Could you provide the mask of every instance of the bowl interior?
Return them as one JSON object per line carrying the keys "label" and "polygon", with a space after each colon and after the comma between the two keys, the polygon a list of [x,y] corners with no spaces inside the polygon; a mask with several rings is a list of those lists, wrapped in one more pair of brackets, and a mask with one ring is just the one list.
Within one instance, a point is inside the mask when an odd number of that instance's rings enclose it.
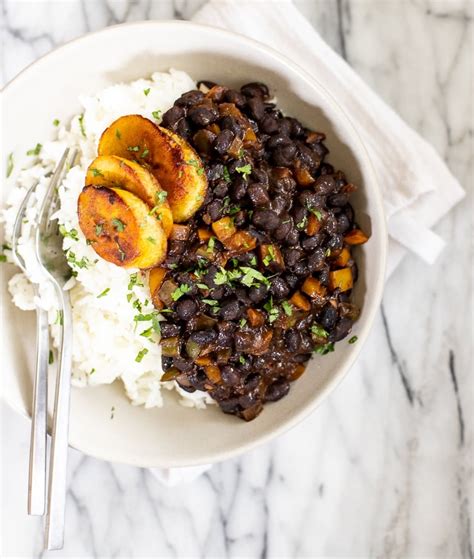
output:
{"label": "bowl interior", "polygon": [[[269,405],[255,421],[246,423],[210,407],[204,411],[179,406],[173,394],[165,394],[165,407],[149,410],[130,405],[119,382],[98,388],[73,389],[70,431],[71,445],[89,454],[109,460],[145,466],[183,466],[220,460],[247,449],[290,427],[310,411],[343,376],[355,359],[367,334],[380,298],[384,271],[386,236],[380,197],[370,163],[357,135],[338,106],[322,86],[272,51],[237,35],[194,24],[174,22],[151,22],[120,26],[96,33],[68,44],[43,58],[17,77],[4,91],[4,117],[2,127],[2,162],[11,151],[20,165],[27,148],[50,135],[52,118],[66,120],[79,110],[78,95],[92,94],[113,83],[130,81],[172,67],[186,71],[195,79],[207,79],[233,86],[252,81],[264,81],[270,86],[283,110],[289,115],[297,117],[307,126],[325,132],[330,153],[328,160],[361,187],[354,199],[359,222],[372,235],[369,243],[356,251],[360,275],[354,294],[356,302],[362,307],[362,314],[354,329],[359,338],[358,344],[337,343],[335,352],[323,357],[317,356],[310,362],[307,372],[294,384],[288,396],[279,402]],[[10,301],[6,286],[7,280],[15,271],[12,266],[2,266],[2,337],[4,362],[3,391],[7,401],[22,413],[29,414],[34,366],[34,314],[17,310]],[[2,189],[2,201],[8,188],[14,188],[12,181]],[[116,410],[111,420],[111,407]]]}

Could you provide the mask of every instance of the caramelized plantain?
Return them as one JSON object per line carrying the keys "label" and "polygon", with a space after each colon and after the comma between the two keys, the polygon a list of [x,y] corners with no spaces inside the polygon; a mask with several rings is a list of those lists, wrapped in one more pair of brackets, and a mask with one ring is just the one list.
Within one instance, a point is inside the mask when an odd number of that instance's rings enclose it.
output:
{"label": "caramelized plantain", "polygon": [[173,216],[167,200],[167,193],[163,190],[155,177],[144,167],[133,161],[116,156],[98,156],[90,165],[87,171],[85,184],[100,187],[121,188],[133,193],[146,203],[152,213],[161,223],[166,236],[170,234],[173,224]]}
{"label": "caramelized plantain", "polygon": [[125,190],[114,188],[85,186],[78,199],[78,211],[80,227],[89,242],[100,257],[119,266],[128,268],[135,267],[144,269],[156,266],[162,262],[166,256],[167,242],[163,229],[159,221],[152,216],[147,205],[135,195]]}
{"label": "caramelized plantain", "polygon": [[168,193],[168,199],[175,222],[182,222],[188,220],[201,206],[207,191],[207,180],[204,167],[200,158],[191,146],[181,137],[139,115],[128,115],[118,119],[103,132],[99,144],[99,155],[115,155],[132,160],[146,166]]}

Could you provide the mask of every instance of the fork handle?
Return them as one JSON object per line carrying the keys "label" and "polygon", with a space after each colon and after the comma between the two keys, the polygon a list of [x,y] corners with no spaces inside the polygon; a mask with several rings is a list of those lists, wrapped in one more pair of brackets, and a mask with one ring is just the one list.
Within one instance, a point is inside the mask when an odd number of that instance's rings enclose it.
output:
{"label": "fork handle", "polygon": [[72,359],[72,314],[68,294],[58,288],[58,297],[62,304],[63,318],[63,327],[58,368],[56,380],[50,455],[49,480],[47,512],[45,531],[45,544],[47,549],[62,549],[64,538],[66,491],[67,491],[67,473],[68,441]]}
{"label": "fork handle", "polygon": [[45,505],[47,454],[47,385],[49,354],[48,312],[38,307],[36,314],[37,333],[36,340],[36,366],[32,406],[32,416],[30,442],[28,492],[28,515],[43,515],[45,511]]}

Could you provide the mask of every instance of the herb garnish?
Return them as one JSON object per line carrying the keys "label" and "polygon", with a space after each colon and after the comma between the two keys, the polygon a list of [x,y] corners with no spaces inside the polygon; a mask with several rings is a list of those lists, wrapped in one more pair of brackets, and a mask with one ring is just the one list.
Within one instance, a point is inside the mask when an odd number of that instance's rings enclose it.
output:
{"label": "herb garnish", "polygon": [[228,166],[224,166],[223,173],[223,177],[226,182],[231,182],[231,179],[229,171],[227,167]]}
{"label": "herb garnish", "polygon": [[100,237],[103,231],[103,225],[101,224],[96,224],[95,227],[95,232],[96,236]]}
{"label": "herb garnish", "polygon": [[97,298],[101,298],[105,296],[109,293],[110,289],[109,287],[105,289],[97,296]]}
{"label": "herb garnish", "polygon": [[132,152],[136,152],[140,151],[140,146],[129,146],[128,145],[127,150]]}
{"label": "herb garnish", "polygon": [[354,336],[352,337],[348,340],[349,345],[350,344],[354,344],[358,339],[358,337],[356,336]]}
{"label": "herb garnish", "polygon": [[82,137],[86,137],[86,135],[84,123],[84,114],[81,114],[78,119],[80,127],[81,133],[84,136]]}
{"label": "herb garnish", "polygon": [[96,168],[92,168],[91,171],[94,177],[95,177],[99,176],[104,177],[104,175],[100,170]]}
{"label": "herb garnish", "polygon": [[139,351],[135,359],[136,362],[141,362],[144,356],[148,353],[148,349],[144,348],[143,349]]}
{"label": "herb garnish", "polygon": [[28,150],[26,154],[29,156],[35,156],[39,155],[42,149],[42,144],[38,143],[37,143],[35,147],[35,148]]}
{"label": "herb garnish", "polygon": [[291,305],[288,301],[283,301],[281,305],[284,311],[287,316],[291,317],[293,313],[293,309]]}
{"label": "herb garnish", "polygon": [[48,362],[50,365],[54,363],[54,355],[52,350],[49,350],[49,353]]}
{"label": "herb garnish", "polygon": [[334,351],[334,343],[331,342],[317,347],[314,350],[314,352],[321,355],[325,355],[329,353]]}
{"label": "herb garnish", "polygon": [[238,167],[236,167],[236,171],[242,174],[244,179],[247,180],[247,176],[251,174],[252,170],[252,168],[250,164],[246,164],[246,165]]}
{"label": "herb garnish", "polygon": [[316,324],[313,324],[311,327],[311,332],[317,336],[319,337],[326,338],[329,336],[329,333],[322,327]]}
{"label": "herb garnish", "polygon": [[150,92],[150,88],[145,88],[143,92],[144,92],[145,96],[148,96]]}
{"label": "herb garnish", "polygon": [[6,177],[9,178],[13,171],[14,165],[14,158],[13,153],[10,153],[7,158],[7,162]]}
{"label": "herb garnish", "polygon": [[171,295],[173,301],[176,301],[191,290],[191,286],[190,286],[186,284],[182,284],[177,288],[175,289]]}
{"label": "herb garnish", "polygon": [[57,127],[58,125],[59,127],[60,121],[59,119],[58,119],[54,119],[53,121],[53,125]]}
{"label": "herb garnish", "polygon": [[158,120],[161,118],[161,112],[163,111],[159,110],[155,110],[157,111],[153,111],[152,114],[153,117]]}
{"label": "herb garnish", "polygon": [[268,313],[268,320],[271,325],[279,316],[279,312],[278,308],[273,305],[273,297],[270,297],[269,301],[263,305],[263,307]]}
{"label": "herb garnish", "polygon": [[112,224],[114,228],[115,228],[117,232],[122,232],[125,230],[126,226],[126,224],[119,219],[117,218],[113,218],[112,220]]}

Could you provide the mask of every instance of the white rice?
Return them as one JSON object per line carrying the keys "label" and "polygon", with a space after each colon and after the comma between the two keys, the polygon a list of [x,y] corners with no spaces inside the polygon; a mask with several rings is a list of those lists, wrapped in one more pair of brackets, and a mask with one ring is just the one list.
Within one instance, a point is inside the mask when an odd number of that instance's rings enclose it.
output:
{"label": "white rice", "polygon": [[[57,127],[57,139],[44,143],[38,156],[29,157],[30,163],[12,176],[16,186],[12,189],[0,218],[4,222],[6,243],[10,243],[14,221],[20,204],[30,186],[39,181],[35,196],[27,211],[18,250],[26,262],[28,277],[18,272],[8,283],[14,304],[22,310],[33,310],[38,305],[48,311],[49,321],[54,346],[58,348],[59,332],[57,305],[54,292],[50,285],[40,282],[35,262],[31,234],[39,205],[49,181],[47,176],[55,167],[66,147],[77,147],[80,151],[80,163],[69,171],[59,189],[60,208],[56,215],[58,221],[70,234],[64,237],[63,246],[76,277],[67,282],[72,305],[74,334],[73,351],[73,384],[79,387],[107,384],[119,379],[123,382],[126,393],[134,405],[143,405],[147,408],[164,405],[160,388],[176,388],[181,397],[180,402],[185,406],[201,408],[214,401],[204,392],[187,393],[172,382],[162,382],[161,350],[157,333],[145,338],[141,334],[152,326],[152,321],[133,321],[138,314],[146,315],[155,311],[150,300],[146,278],[137,270],[123,269],[101,259],[88,244],[78,225],[77,200],[83,187],[86,170],[92,160],[96,157],[98,141],[104,129],[119,117],[128,114],[139,114],[156,121],[156,110],[162,114],[172,106],[175,99],[185,92],[197,86],[185,72],[170,69],[169,73],[154,73],[149,80],[141,79],[129,84],[119,84],[106,88],[95,96],[79,98],[84,109],[83,116],[76,115],[66,127],[61,124]],[[35,290],[32,282],[39,283],[39,296],[35,298]],[[11,261],[11,252],[6,249],[7,260]],[[131,285],[136,276],[136,285]]]}

